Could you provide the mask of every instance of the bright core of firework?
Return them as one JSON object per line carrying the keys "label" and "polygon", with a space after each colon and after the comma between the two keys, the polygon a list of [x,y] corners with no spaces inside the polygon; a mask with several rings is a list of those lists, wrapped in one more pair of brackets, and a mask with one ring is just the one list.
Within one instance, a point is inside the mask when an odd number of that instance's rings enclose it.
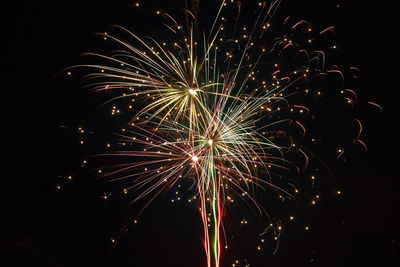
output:
{"label": "bright core of firework", "polygon": [[192,88],[189,88],[188,92],[192,95],[196,95],[196,89]]}

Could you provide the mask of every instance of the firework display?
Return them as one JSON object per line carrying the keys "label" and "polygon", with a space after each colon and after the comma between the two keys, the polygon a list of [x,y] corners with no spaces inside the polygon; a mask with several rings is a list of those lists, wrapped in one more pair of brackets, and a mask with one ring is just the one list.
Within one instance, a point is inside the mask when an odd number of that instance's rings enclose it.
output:
{"label": "firework display", "polygon": [[[94,63],[73,66],[65,70],[68,76],[83,69],[86,73],[82,81],[89,90],[106,98],[104,105],[112,105],[111,113],[124,127],[118,134],[118,142],[106,145],[107,152],[96,155],[104,164],[96,169],[101,178],[125,183],[123,193],[134,196],[131,202],[146,199],[145,208],[160,194],[171,189],[183,179],[191,180],[196,192],[188,201],[196,203],[203,225],[203,241],[207,266],[220,266],[221,252],[229,246],[223,221],[230,215],[231,203],[241,201],[254,208],[256,216],[265,217],[267,227],[262,235],[271,231],[278,240],[282,229],[281,224],[272,220],[264,207],[258,201],[256,195],[273,191],[279,199],[295,200],[303,176],[310,177],[312,187],[316,177],[307,173],[313,161],[325,167],[312,147],[322,141],[319,136],[335,135],[334,125],[341,123],[350,129],[350,143],[338,142],[334,151],[336,159],[345,159],[346,147],[355,146],[366,152],[366,146],[361,139],[362,123],[353,115],[358,105],[357,95],[344,78],[357,76],[358,68],[350,67],[342,68],[329,58],[340,51],[334,40],[334,26],[316,31],[307,20],[294,21],[289,16],[281,21],[274,17],[280,4],[280,0],[255,3],[250,24],[242,26],[240,1],[222,1],[208,30],[202,30],[199,25],[196,4],[192,10],[185,9],[183,23],[165,11],[155,11],[155,15],[161,17],[163,30],[169,34],[168,42],[150,35],[141,37],[123,27],[113,26],[100,36],[114,48],[106,53],[86,53],[83,58]],[[312,197],[311,205],[315,205],[319,199],[318,195]],[[322,110],[331,115],[321,118],[318,113]],[[315,125],[325,130],[317,131]],[[342,191],[337,189],[336,194],[341,195]],[[240,223],[248,224],[244,218]],[[307,232],[310,226],[303,226]]]}

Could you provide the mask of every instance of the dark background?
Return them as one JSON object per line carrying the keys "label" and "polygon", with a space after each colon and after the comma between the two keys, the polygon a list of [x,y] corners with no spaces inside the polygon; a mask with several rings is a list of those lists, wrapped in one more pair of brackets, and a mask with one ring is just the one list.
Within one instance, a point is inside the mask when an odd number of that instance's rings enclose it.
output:
{"label": "dark background", "polygon": [[[75,126],[81,113],[77,100],[69,84],[53,78],[59,70],[76,62],[78,53],[90,50],[94,43],[92,33],[102,32],[111,24],[123,25],[135,32],[144,33],[157,26],[147,14],[139,10],[173,9],[184,6],[184,1],[141,1],[139,9],[134,7],[135,1],[116,1],[105,3],[72,0],[63,2],[21,1],[6,16],[8,20],[4,37],[7,47],[3,52],[5,74],[3,86],[4,117],[2,131],[8,135],[3,139],[5,163],[1,177],[5,184],[2,217],[8,224],[4,225],[7,257],[0,260],[7,262],[4,266],[204,266],[200,221],[190,205],[171,206],[168,201],[157,200],[137,225],[127,221],[125,201],[119,200],[106,203],[101,199],[102,187],[83,174],[68,182],[57,176],[71,174],[81,161],[75,135],[60,129],[59,125]],[[268,251],[256,255],[246,242],[233,247],[225,263],[231,263],[235,256],[243,262],[245,257],[252,266],[360,266],[369,263],[379,266],[394,266],[399,252],[399,236],[398,153],[399,149],[397,125],[398,119],[398,33],[395,7],[388,1],[373,2],[359,1],[309,1],[285,1],[278,13],[309,20],[319,27],[336,25],[341,46],[348,61],[360,68],[360,83],[357,89],[362,100],[376,102],[384,108],[382,114],[370,107],[362,109],[361,118],[364,123],[363,139],[368,146],[368,155],[360,160],[353,160],[344,168],[339,168],[337,172],[345,193],[340,201],[327,198],[306,220],[312,227],[311,233],[303,233],[303,225],[290,227],[284,232],[278,252],[274,256]],[[129,225],[129,232],[121,236],[115,247],[111,241],[124,223]],[[200,1],[200,8],[208,11],[216,8],[212,1]],[[56,184],[63,184],[62,190],[56,190]]]}

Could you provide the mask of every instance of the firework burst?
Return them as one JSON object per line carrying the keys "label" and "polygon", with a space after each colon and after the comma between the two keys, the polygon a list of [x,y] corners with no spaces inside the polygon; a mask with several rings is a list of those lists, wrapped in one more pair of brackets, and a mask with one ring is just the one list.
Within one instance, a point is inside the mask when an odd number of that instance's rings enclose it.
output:
{"label": "firework burst", "polygon": [[[197,197],[204,228],[204,245],[207,258],[207,266],[220,266],[221,247],[227,242],[222,239],[223,226],[222,222],[227,212],[226,202],[234,195],[250,200],[261,214],[267,213],[250,194],[259,188],[271,187],[283,197],[294,198],[289,190],[280,187],[273,182],[275,173],[302,172],[307,166],[311,152],[301,144],[301,140],[308,134],[300,116],[312,117],[310,108],[290,101],[300,96],[319,97],[324,93],[317,87],[333,77],[343,83],[344,75],[335,65],[327,66],[323,50],[313,50],[312,43],[326,35],[332,35],[334,28],[330,27],[315,34],[307,21],[293,22],[288,18],[273,30],[273,16],[281,1],[257,3],[255,18],[251,26],[240,26],[240,2],[223,0],[210,29],[206,35],[198,30],[196,13],[185,9],[186,26],[182,25],[170,15],[161,11],[155,12],[165,20],[165,25],[176,41],[169,44],[148,36],[142,38],[122,27],[114,26],[100,36],[106,40],[110,40],[121,48],[107,54],[88,53],[84,55],[102,63],[78,65],[68,69],[87,68],[91,72],[83,79],[92,91],[112,93],[107,102],[129,102],[130,118],[127,127],[120,136],[120,142],[134,148],[106,153],[100,155],[121,159],[121,163],[103,167],[103,176],[115,180],[125,180],[129,185],[125,190],[137,193],[132,203],[148,195],[151,199],[146,206],[160,193],[169,189],[181,179],[191,178],[197,190]],[[345,90],[341,88],[338,92],[350,107],[356,105],[357,97],[353,90]],[[288,153],[296,153],[302,157],[301,162],[293,162],[288,159]],[[222,16],[226,7],[232,7],[235,15],[228,17]],[[361,127],[359,123],[360,130],[354,141],[364,145],[360,139]],[[328,49],[337,49],[335,44]]]}

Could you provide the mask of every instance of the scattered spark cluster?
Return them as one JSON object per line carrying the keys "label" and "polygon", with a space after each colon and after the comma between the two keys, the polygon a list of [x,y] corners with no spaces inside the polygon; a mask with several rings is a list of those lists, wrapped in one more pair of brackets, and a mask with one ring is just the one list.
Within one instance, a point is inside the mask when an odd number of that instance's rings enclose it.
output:
{"label": "scattered spark cluster", "polygon": [[[272,193],[281,201],[296,199],[302,188],[299,177],[305,177],[310,186],[314,187],[317,177],[314,166],[310,166],[312,160],[318,160],[311,147],[324,141],[313,130],[314,121],[319,121],[319,110],[335,108],[334,116],[341,115],[353,127],[352,144],[367,150],[361,139],[362,125],[353,115],[358,105],[357,93],[347,87],[345,76],[357,76],[357,69],[353,67],[342,70],[327,57],[340,49],[334,41],[334,26],[317,32],[308,21],[274,20],[274,15],[281,1],[259,2],[254,7],[254,20],[243,26],[238,1],[230,0],[222,2],[210,29],[204,33],[199,28],[195,13],[185,9],[186,23],[181,24],[169,14],[160,10],[153,12],[160,18],[174,41],[169,42],[150,37],[140,37],[124,28],[115,25],[101,35],[105,42],[118,46],[116,50],[104,54],[92,53],[85,54],[95,63],[74,66],[66,70],[66,76],[71,76],[80,69],[90,70],[83,80],[92,91],[107,97],[106,107],[111,106],[109,114],[125,126],[118,132],[118,141],[105,143],[104,152],[96,157],[117,160],[116,164],[106,165],[96,169],[97,175],[126,183],[120,194],[133,196],[132,203],[144,198],[149,199],[145,207],[162,192],[172,190],[171,204],[184,199],[179,192],[181,179],[190,179],[196,192],[185,200],[198,208],[203,224],[203,239],[208,266],[219,266],[222,248],[229,249],[223,222],[235,208],[236,202],[243,202],[254,207],[259,216],[264,216],[269,221],[255,249],[261,251],[266,241],[264,235],[271,232],[277,242],[283,230],[283,222],[272,222],[264,207],[256,200],[257,192]],[[335,152],[337,159],[345,158],[348,145],[340,144]],[[83,136],[78,142],[85,146],[86,129],[79,127],[77,132]],[[311,196],[310,206],[318,205],[320,194]],[[231,266],[248,265],[247,260],[235,260]],[[238,227],[250,224],[250,219],[241,217]],[[297,218],[289,214],[286,221],[293,222]],[[335,195],[343,195],[342,189],[336,189]],[[105,200],[111,197],[110,193],[103,194]],[[86,158],[80,166],[85,167],[88,163]],[[304,232],[312,228],[304,224]],[[136,216],[132,223],[139,223]],[[329,121],[322,124],[329,126]],[[368,102],[379,108],[377,104]]]}

